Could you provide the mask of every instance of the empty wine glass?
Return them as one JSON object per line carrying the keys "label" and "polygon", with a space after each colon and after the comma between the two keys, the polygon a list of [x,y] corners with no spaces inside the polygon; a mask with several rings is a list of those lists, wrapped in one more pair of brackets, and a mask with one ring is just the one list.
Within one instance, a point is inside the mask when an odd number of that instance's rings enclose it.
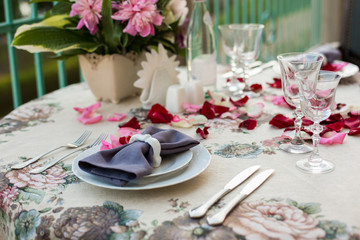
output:
{"label": "empty wine glass", "polygon": [[304,116],[301,110],[300,101],[300,96],[298,84],[294,74],[301,71],[306,71],[312,74],[316,79],[322,64],[324,58],[321,54],[313,53],[287,53],[278,55],[278,59],[281,71],[282,90],[285,99],[287,103],[295,108],[293,115],[294,115],[295,119],[294,123],[295,127],[295,135],[290,143],[285,143],[280,145],[280,149],[290,153],[307,153],[312,151],[312,146],[306,145],[301,136],[302,117]]}
{"label": "empty wine glass", "polygon": [[230,57],[230,63],[232,74],[232,75],[226,83],[225,87],[224,85],[224,90],[230,94],[230,95],[234,95],[238,93],[239,92],[241,92],[244,87],[238,80],[239,74],[238,72],[240,67],[239,57],[237,53],[238,49],[238,46],[236,29],[232,28],[232,24],[228,24],[230,25],[219,25],[218,27],[220,31],[221,41],[223,48],[224,51],[227,56]]}
{"label": "empty wine glass", "polygon": [[332,171],[334,168],[334,164],[324,159],[320,156],[318,147],[320,139],[320,134],[323,130],[323,128],[320,124],[320,122],[328,118],[331,114],[331,106],[334,104],[336,89],[341,78],[341,76],[335,72],[325,71],[321,71],[317,78],[316,78],[306,71],[296,73],[296,78],[299,83],[301,95],[300,99],[301,108],[306,117],[314,122],[311,128],[313,135],[312,137],[314,149],[310,156],[306,159],[303,159],[296,162],[296,166],[301,170],[310,173],[324,173]]}
{"label": "empty wine glass", "polygon": [[243,71],[243,78],[245,85],[243,90],[244,94],[250,97],[254,97],[258,95],[251,91],[249,82],[249,78],[250,64],[252,63],[259,57],[261,44],[261,38],[264,27],[264,24],[232,24],[232,28],[236,30],[238,43],[237,52],[240,61],[242,65]]}

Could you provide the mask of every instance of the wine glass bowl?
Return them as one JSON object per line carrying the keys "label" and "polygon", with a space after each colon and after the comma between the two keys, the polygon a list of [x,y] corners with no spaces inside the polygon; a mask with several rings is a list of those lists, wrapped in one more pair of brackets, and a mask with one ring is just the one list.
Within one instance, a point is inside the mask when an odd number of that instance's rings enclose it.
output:
{"label": "wine glass bowl", "polygon": [[[250,91],[250,87],[248,82],[250,65],[253,62],[258,58],[260,52],[260,48],[261,36],[264,26],[265,25],[259,24],[230,24],[228,25],[220,25],[219,27],[221,38],[222,45],[224,50],[225,54],[231,58],[230,62],[232,73],[232,77],[225,87],[224,90],[231,93],[233,95],[242,95],[245,91]],[[243,77],[244,83],[239,82],[238,79],[239,76]],[[240,68],[242,68],[242,75],[240,75]]]}
{"label": "wine glass bowl", "polygon": [[[314,53],[304,53],[294,52],[292,53],[286,53],[278,55],[278,61],[280,66],[281,72],[282,89],[284,98],[289,105],[295,107],[294,114],[295,119],[294,123],[295,127],[295,136],[290,143],[285,143],[280,145],[280,149],[286,152],[291,153],[307,153],[312,151],[312,147],[306,144],[303,140],[301,136],[302,117],[304,116],[301,109],[300,100],[300,92],[298,82],[294,75],[297,73],[306,72],[306,77],[314,79],[317,79],[324,57],[320,54]],[[315,81],[309,82],[308,81],[304,85],[304,89],[311,88],[310,84],[315,84]]]}
{"label": "wine glass bowl", "polygon": [[332,171],[334,169],[334,165],[332,162],[325,160],[320,156],[318,147],[320,139],[320,134],[323,130],[323,128],[320,124],[320,122],[328,118],[331,114],[331,107],[335,100],[336,89],[341,78],[341,76],[334,72],[324,71],[320,71],[318,78],[309,77],[306,71],[305,72],[297,73],[295,78],[298,80],[301,94],[300,95],[300,102],[301,108],[306,117],[314,122],[313,126],[311,128],[313,135],[312,137],[314,149],[308,159],[299,160],[296,165],[300,170],[311,173],[324,173]]}

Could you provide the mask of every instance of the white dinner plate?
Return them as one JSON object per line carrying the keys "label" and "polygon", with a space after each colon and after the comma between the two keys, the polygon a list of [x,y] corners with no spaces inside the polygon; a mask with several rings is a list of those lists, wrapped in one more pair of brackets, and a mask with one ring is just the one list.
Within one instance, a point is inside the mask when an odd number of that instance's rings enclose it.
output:
{"label": "white dinner plate", "polygon": [[79,160],[80,160],[87,156],[86,151],[80,154],[74,159],[72,169],[74,174],[83,181],[96,186],[110,189],[123,190],[139,190],[152,189],[164,187],[174,185],[191,179],[197,176],[205,170],[209,166],[211,159],[211,157],[207,149],[200,145],[198,145],[188,150],[192,152],[192,158],[187,167],[185,167],[181,170],[174,171],[171,173],[162,175],[154,176],[150,178],[144,178],[129,182],[126,186],[122,187],[118,186],[106,181],[99,177],[95,175],[87,173],[80,169],[78,165]]}
{"label": "white dinner plate", "polygon": [[[351,63],[347,63],[347,65],[346,65],[339,71],[338,72],[342,77],[343,78],[351,77],[352,76],[359,72],[359,68],[358,66]],[[281,74],[281,72],[279,64],[275,64],[273,67],[274,72],[280,76]],[[334,63],[345,63],[344,61],[336,60],[335,59]]]}

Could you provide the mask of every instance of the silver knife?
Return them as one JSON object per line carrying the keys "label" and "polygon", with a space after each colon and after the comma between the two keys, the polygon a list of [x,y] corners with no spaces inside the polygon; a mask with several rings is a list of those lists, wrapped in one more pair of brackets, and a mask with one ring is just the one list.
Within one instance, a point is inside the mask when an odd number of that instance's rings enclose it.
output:
{"label": "silver knife", "polygon": [[269,169],[264,171],[259,174],[248,183],[237,196],[230,201],[226,206],[217,213],[211,216],[207,217],[207,221],[209,225],[215,225],[222,224],[222,223],[228,214],[237,204],[248,196],[255,190],[271,176],[274,171],[274,169]]}
{"label": "silver knife", "polygon": [[236,187],[243,182],[255,172],[260,168],[260,165],[255,165],[244,170],[238,174],[229,182],[224,186],[224,188],[213,196],[207,201],[201,205],[189,211],[189,214],[191,218],[198,218],[204,216],[208,209],[216,202],[222,197],[228,193]]}

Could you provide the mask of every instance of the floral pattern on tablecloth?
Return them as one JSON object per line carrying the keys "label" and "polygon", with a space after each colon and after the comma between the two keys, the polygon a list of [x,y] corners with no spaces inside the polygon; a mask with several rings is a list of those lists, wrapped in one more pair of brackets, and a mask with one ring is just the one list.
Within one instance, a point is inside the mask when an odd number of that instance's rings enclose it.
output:
{"label": "floral pattern on tablecloth", "polygon": [[326,219],[321,214],[320,204],[316,203],[299,203],[293,200],[272,199],[270,200],[263,200],[244,202],[236,207],[228,216],[222,225],[213,227],[208,225],[205,218],[195,219],[191,219],[187,213],[175,218],[170,221],[165,221],[161,225],[154,229],[154,233],[149,238],[150,240],[161,239],[245,239],[281,239],[285,240],[294,239],[302,239],[306,240],[317,239],[360,239],[360,229],[350,227],[339,221]]}
{"label": "floral pattern on tablecloth", "polygon": [[22,106],[14,110],[5,117],[0,120],[0,134],[4,134],[4,133],[8,134],[17,131],[26,127],[38,125],[39,123],[43,123],[48,122],[52,114],[61,110],[61,107],[56,103],[39,104],[30,104]]}

